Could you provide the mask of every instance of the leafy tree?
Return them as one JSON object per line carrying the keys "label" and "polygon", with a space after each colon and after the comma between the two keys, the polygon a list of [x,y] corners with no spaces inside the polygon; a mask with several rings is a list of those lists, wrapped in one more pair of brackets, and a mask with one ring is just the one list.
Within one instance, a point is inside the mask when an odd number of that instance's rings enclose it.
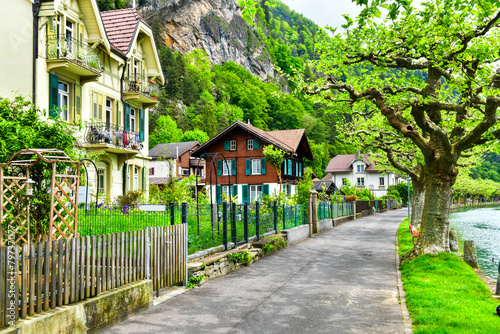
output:
{"label": "leafy tree", "polygon": [[172,143],[179,142],[182,136],[182,130],[177,128],[177,124],[173,121],[171,117],[167,115],[159,117],[156,123],[157,124],[155,132],[151,133],[149,139],[150,149],[159,144],[168,143]]}
{"label": "leafy tree", "polygon": [[272,145],[267,145],[263,147],[263,153],[265,157],[266,162],[273,166],[273,167],[276,171],[278,175],[280,187],[281,191],[282,187],[281,169],[285,159],[285,154],[286,152],[280,149],[276,148]]}
{"label": "leafy tree", "polygon": [[210,139],[210,138],[207,133],[199,129],[194,129],[196,130],[191,130],[187,131],[181,136],[180,141],[181,142],[197,141],[201,143],[204,143]]}
{"label": "leafy tree", "polygon": [[[396,136],[385,138],[388,142],[407,138],[410,145],[421,153],[423,158],[422,176],[425,187],[425,200],[420,237],[406,258],[412,258],[421,254],[449,251],[448,237],[451,188],[458,174],[459,159],[477,146],[490,144],[500,136],[500,130],[495,129],[500,98],[497,94],[497,78],[493,64],[497,61],[500,42],[498,23],[500,19],[500,9],[493,2],[436,0],[422,3],[422,10],[413,9],[407,1],[396,1],[389,11],[387,21],[373,19],[380,14],[378,1],[372,2],[357,19],[357,27],[351,21],[345,25],[346,31],[343,37],[336,36],[333,41],[320,45],[321,59],[315,66],[326,75],[316,87],[304,89],[307,94],[317,95],[321,93],[323,97],[341,104],[345,101],[352,105],[354,119],[369,118],[376,124],[384,123],[390,126]],[[347,67],[372,66],[372,71],[356,77],[348,76]],[[426,74],[425,80],[411,74],[416,69]]]}

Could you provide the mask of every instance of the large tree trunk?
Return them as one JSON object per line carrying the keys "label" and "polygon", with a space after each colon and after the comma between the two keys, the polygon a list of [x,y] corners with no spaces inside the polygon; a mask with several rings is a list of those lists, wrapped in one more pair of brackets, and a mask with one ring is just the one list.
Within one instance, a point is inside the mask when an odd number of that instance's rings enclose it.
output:
{"label": "large tree trunk", "polygon": [[410,222],[414,230],[415,229],[420,229],[423,211],[424,206],[425,194],[425,190],[424,185],[417,182],[412,182],[413,188],[413,196],[411,199],[411,220]]}
{"label": "large tree trunk", "polygon": [[451,186],[455,183],[457,172],[453,165],[442,163],[437,159],[425,165],[423,172],[424,185],[425,189],[425,199],[421,223],[420,235],[413,249],[404,256],[405,260],[413,258],[423,254],[437,254],[440,252],[449,252],[449,218],[450,208]]}

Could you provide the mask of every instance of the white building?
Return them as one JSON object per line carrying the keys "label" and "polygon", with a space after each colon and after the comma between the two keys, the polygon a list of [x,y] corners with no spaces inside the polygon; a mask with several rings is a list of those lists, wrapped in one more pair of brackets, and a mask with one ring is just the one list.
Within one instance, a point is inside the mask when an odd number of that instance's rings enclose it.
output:
{"label": "white building", "polygon": [[387,194],[388,185],[393,185],[398,183],[399,179],[395,173],[387,173],[378,171],[375,165],[369,161],[369,155],[360,155],[359,152],[356,154],[342,155],[338,155],[331,159],[325,170],[326,175],[323,180],[333,181],[338,187],[345,184],[347,179],[351,185],[355,185],[359,189],[367,188],[372,192],[375,197],[380,197]]}

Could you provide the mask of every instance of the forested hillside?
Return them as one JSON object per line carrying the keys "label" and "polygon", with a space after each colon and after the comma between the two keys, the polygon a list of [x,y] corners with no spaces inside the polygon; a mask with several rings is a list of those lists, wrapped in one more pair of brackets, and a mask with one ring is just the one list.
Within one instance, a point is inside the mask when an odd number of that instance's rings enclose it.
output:
{"label": "forested hillside", "polygon": [[[161,16],[152,16],[148,23],[152,26],[154,33],[164,74],[168,83],[159,96],[160,106],[150,113],[150,147],[163,142],[196,140],[205,141],[236,120],[249,121],[255,126],[267,130],[273,130],[305,128],[316,160],[310,164],[315,172],[320,178],[330,158],[337,154],[349,153],[356,150],[344,144],[342,137],[336,130],[335,126],[338,122],[343,123],[326,105],[315,104],[303,97],[290,96],[290,83],[286,77],[294,75],[295,70],[303,70],[307,79],[314,79],[313,71],[306,65],[307,60],[315,58],[314,45],[319,27],[310,20],[291,10],[279,1],[275,7],[267,7],[262,0],[253,24],[246,25],[247,37],[245,49],[249,58],[252,54],[252,48],[264,48],[277,69],[275,77],[262,80],[234,62],[229,60],[222,64],[212,64],[205,50],[200,49],[184,54],[173,51],[166,45],[164,25],[161,21]],[[212,13],[202,18],[202,24],[206,25],[205,29],[218,29],[222,31],[231,29],[222,18]],[[101,9],[123,8],[125,2],[121,0],[99,0]],[[151,5],[151,1],[138,1],[139,6],[144,3]]]}

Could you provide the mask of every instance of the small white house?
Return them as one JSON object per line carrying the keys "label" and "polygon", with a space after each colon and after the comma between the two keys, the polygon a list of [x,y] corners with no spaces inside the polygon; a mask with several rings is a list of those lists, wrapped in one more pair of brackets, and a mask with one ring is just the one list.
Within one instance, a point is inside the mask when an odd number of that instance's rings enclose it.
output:
{"label": "small white house", "polygon": [[394,173],[389,173],[378,171],[375,164],[371,163],[368,155],[362,155],[358,152],[358,154],[338,155],[331,159],[324,171],[328,175],[324,177],[334,182],[339,187],[349,181],[351,185],[355,185],[359,189],[367,188],[372,192],[375,197],[380,197],[387,194],[388,185],[393,185],[399,182],[398,176]]}

